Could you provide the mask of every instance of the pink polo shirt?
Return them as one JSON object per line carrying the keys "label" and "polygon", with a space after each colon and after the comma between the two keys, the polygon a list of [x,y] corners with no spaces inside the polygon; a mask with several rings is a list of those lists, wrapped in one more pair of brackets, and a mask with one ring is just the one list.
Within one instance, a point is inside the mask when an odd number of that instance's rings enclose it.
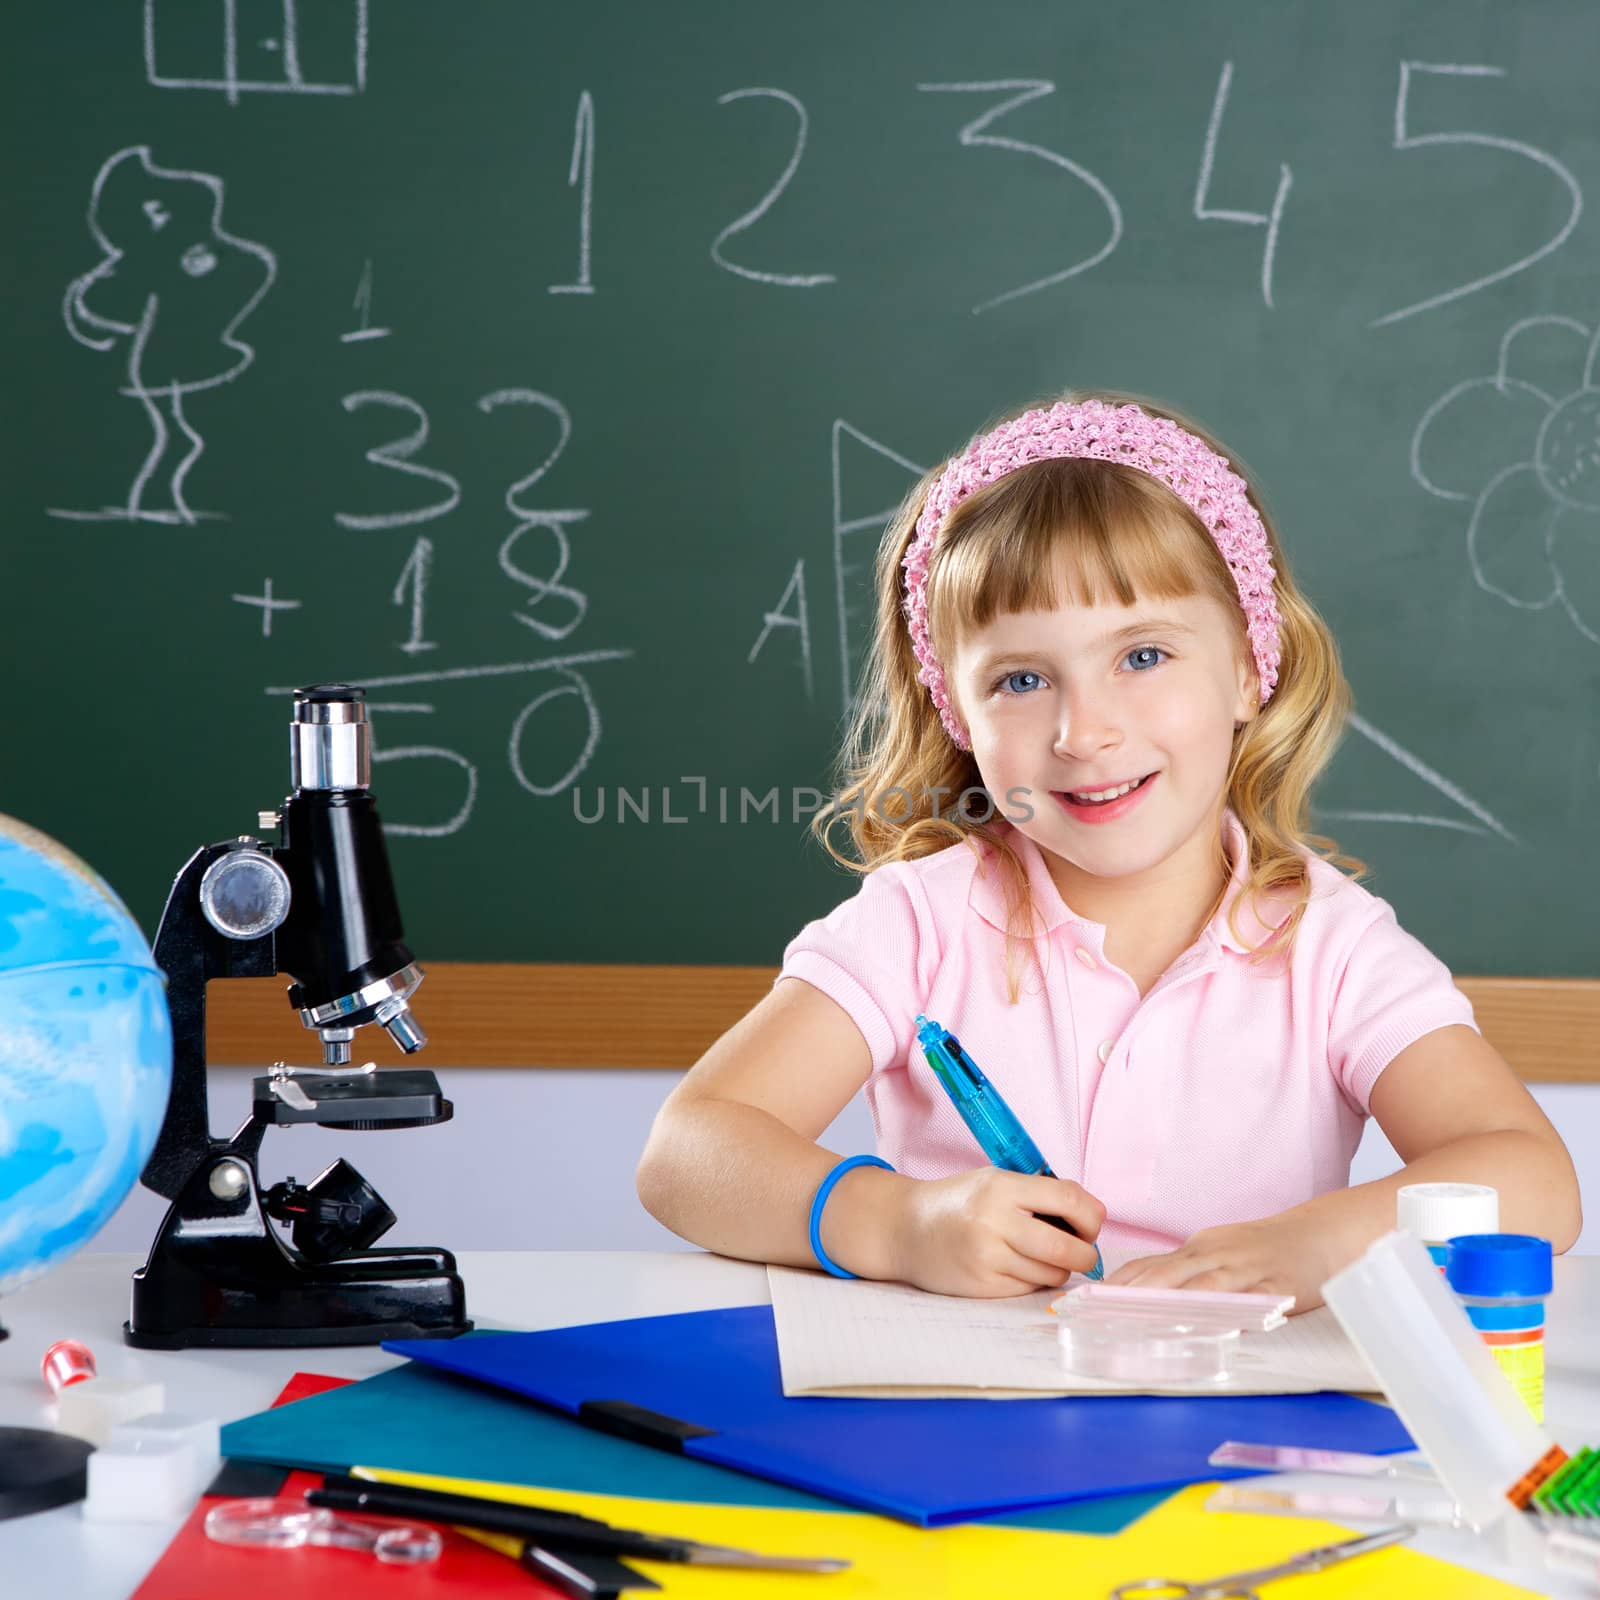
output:
{"label": "pink polo shirt", "polygon": [[[1114,1261],[1174,1248],[1200,1228],[1266,1216],[1347,1184],[1373,1085],[1387,1064],[1414,1040],[1446,1024],[1474,1025],[1472,1009],[1443,964],[1398,925],[1392,907],[1323,861],[1310,857],[1312,893],[1290,962],[1253,966],[1226,918],[1242,883],[1243,829],[1229,811],[1223,831],[1235,869],[1222,909],[1141,1000],[1132,978],[1104,957],[1105,926],[1075,915],[1060,897],[1037,846],[1013,829],[1009,840],[1025,864],[1044,931],[1035,938],[1044,978],[1021,940],[1015,950],[1022,991],[1013,1006],[1006,988],[1006,909],[998,862],[980,874],[976,851],[964,844],[871,871],[853,897],[802,930],[787,948],[780,977],[802,978],[836,1001],[855,1021],[872,1053],[867,1093],[883,1157],[908,1176],[936,1179],[982,1165],[982,1153],[917,1048],[913,1019],[920,1011],[957,1034],[1034,1139],[1058,1177],[1077,1179],[1108,1207],[1101,1248]],[[1247,912],[1246,931],[1262,931]]]}

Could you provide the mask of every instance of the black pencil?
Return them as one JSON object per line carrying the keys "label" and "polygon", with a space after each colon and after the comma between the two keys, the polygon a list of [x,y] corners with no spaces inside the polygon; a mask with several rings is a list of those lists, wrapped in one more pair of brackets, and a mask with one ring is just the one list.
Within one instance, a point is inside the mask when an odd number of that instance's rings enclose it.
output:
{"label": "black pencil", "polygon": [[616,1556],[626,1555],[666,1561],[687,1559],[678,1540],[661,1539],[566,1512],[396,1484],[348,1478],[327,1478],[322,1488],[305,1491],[308,1504],[344,1511],[419,1518],[469,1526],[516,1536],[543,1547]]}
{"label": "black pencil", "polygon": [[648,1534],[570,1512],[412,1486],[330,1475],[321,1488],[305,1491],[308,1504],[340,1510],[439,1521],[518,1537],[543,1550],[583,1553],[661,1561],[829,1573],[847,1568],[850,1562],[837,1559],[769,1556],[689,1539]]}

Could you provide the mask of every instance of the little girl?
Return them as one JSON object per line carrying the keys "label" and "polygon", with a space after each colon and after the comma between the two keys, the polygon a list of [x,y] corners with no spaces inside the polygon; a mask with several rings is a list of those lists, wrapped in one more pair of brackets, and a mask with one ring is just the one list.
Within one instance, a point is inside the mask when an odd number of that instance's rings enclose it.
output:
{"label": "little girl", "polygon": [[[1577,1181],[1564,1144],[1500,1055],[1482,1039],[1448,971],[1341,867],[1364,870],[1305,829],[1308,793],[1332,754],[1350,699],[1330,632],[1292,581],[1258,495],[1210,437],[1153,404],[1096,394],[1021,413],[974,440],[920,483],[886,532],[880,554],[877,632],[836,804],[818,819],[821,840],[845,822],[865,876],[855,895],[791,941],[775,989],[708,1051],[662,1106],[638,1170],[640,1199],[666,1226],[715,1252],[976,1296],[1022,1294],[1091,1268],[1099,1241],[1113,1282],[1293,1294],[1301,1311],[1319,1303],[1321,1284],[1393,1224],[1398,1186],[1441,1179],[1494,1185],[1504,1227],[1570,1247],[1581,1225]],[[993,1169],[917,1047],[921,1013],[956,1033],[1041,1149],[1054,1177]],[[813,1142],[865,1084],[880,1154],[847,1162]],[[1370,1112],[1407,1165],[1389,1178],[1348,1188],[1350,1162]]]}

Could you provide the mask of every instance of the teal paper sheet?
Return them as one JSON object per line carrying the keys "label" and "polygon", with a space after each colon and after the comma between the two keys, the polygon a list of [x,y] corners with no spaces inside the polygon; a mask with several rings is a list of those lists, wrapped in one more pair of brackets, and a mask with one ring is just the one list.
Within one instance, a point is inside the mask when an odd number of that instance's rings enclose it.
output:
{"label": "teal paper sheet", "polygon": [[[230,1423],[221,1430],[224,1456],[338,1473],[359,1465],[652,1499],[840,1512],[840,1504],[763,1479],[615,1438],[511,1395],[408,1363],[378,1376]],[[1159,1491],[1090,1498],[983,1519],[1000,1525],[1089,1534],[1113,1535],[1168,1497]]]}

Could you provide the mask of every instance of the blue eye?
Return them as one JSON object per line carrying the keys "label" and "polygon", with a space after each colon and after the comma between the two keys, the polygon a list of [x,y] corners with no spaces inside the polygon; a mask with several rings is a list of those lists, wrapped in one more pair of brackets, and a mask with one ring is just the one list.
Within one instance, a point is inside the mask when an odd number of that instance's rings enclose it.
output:
{"label": "blue eye", "polygon": [[1157,647],[1147,646],[1130,650],[1125,659],[1135,671],[1144,671],[1158,664],[1160,659],[1165,659],[1166,652]]}
{"label": "blue eye", "polygon": [[[1012,694],[1026,694],[1041,681],[1039,674],[1025,670],[1018,670],[1005,675],[1000,681],[1000,687]],[[1025,681],[1019,686],[1019,680]]]}

